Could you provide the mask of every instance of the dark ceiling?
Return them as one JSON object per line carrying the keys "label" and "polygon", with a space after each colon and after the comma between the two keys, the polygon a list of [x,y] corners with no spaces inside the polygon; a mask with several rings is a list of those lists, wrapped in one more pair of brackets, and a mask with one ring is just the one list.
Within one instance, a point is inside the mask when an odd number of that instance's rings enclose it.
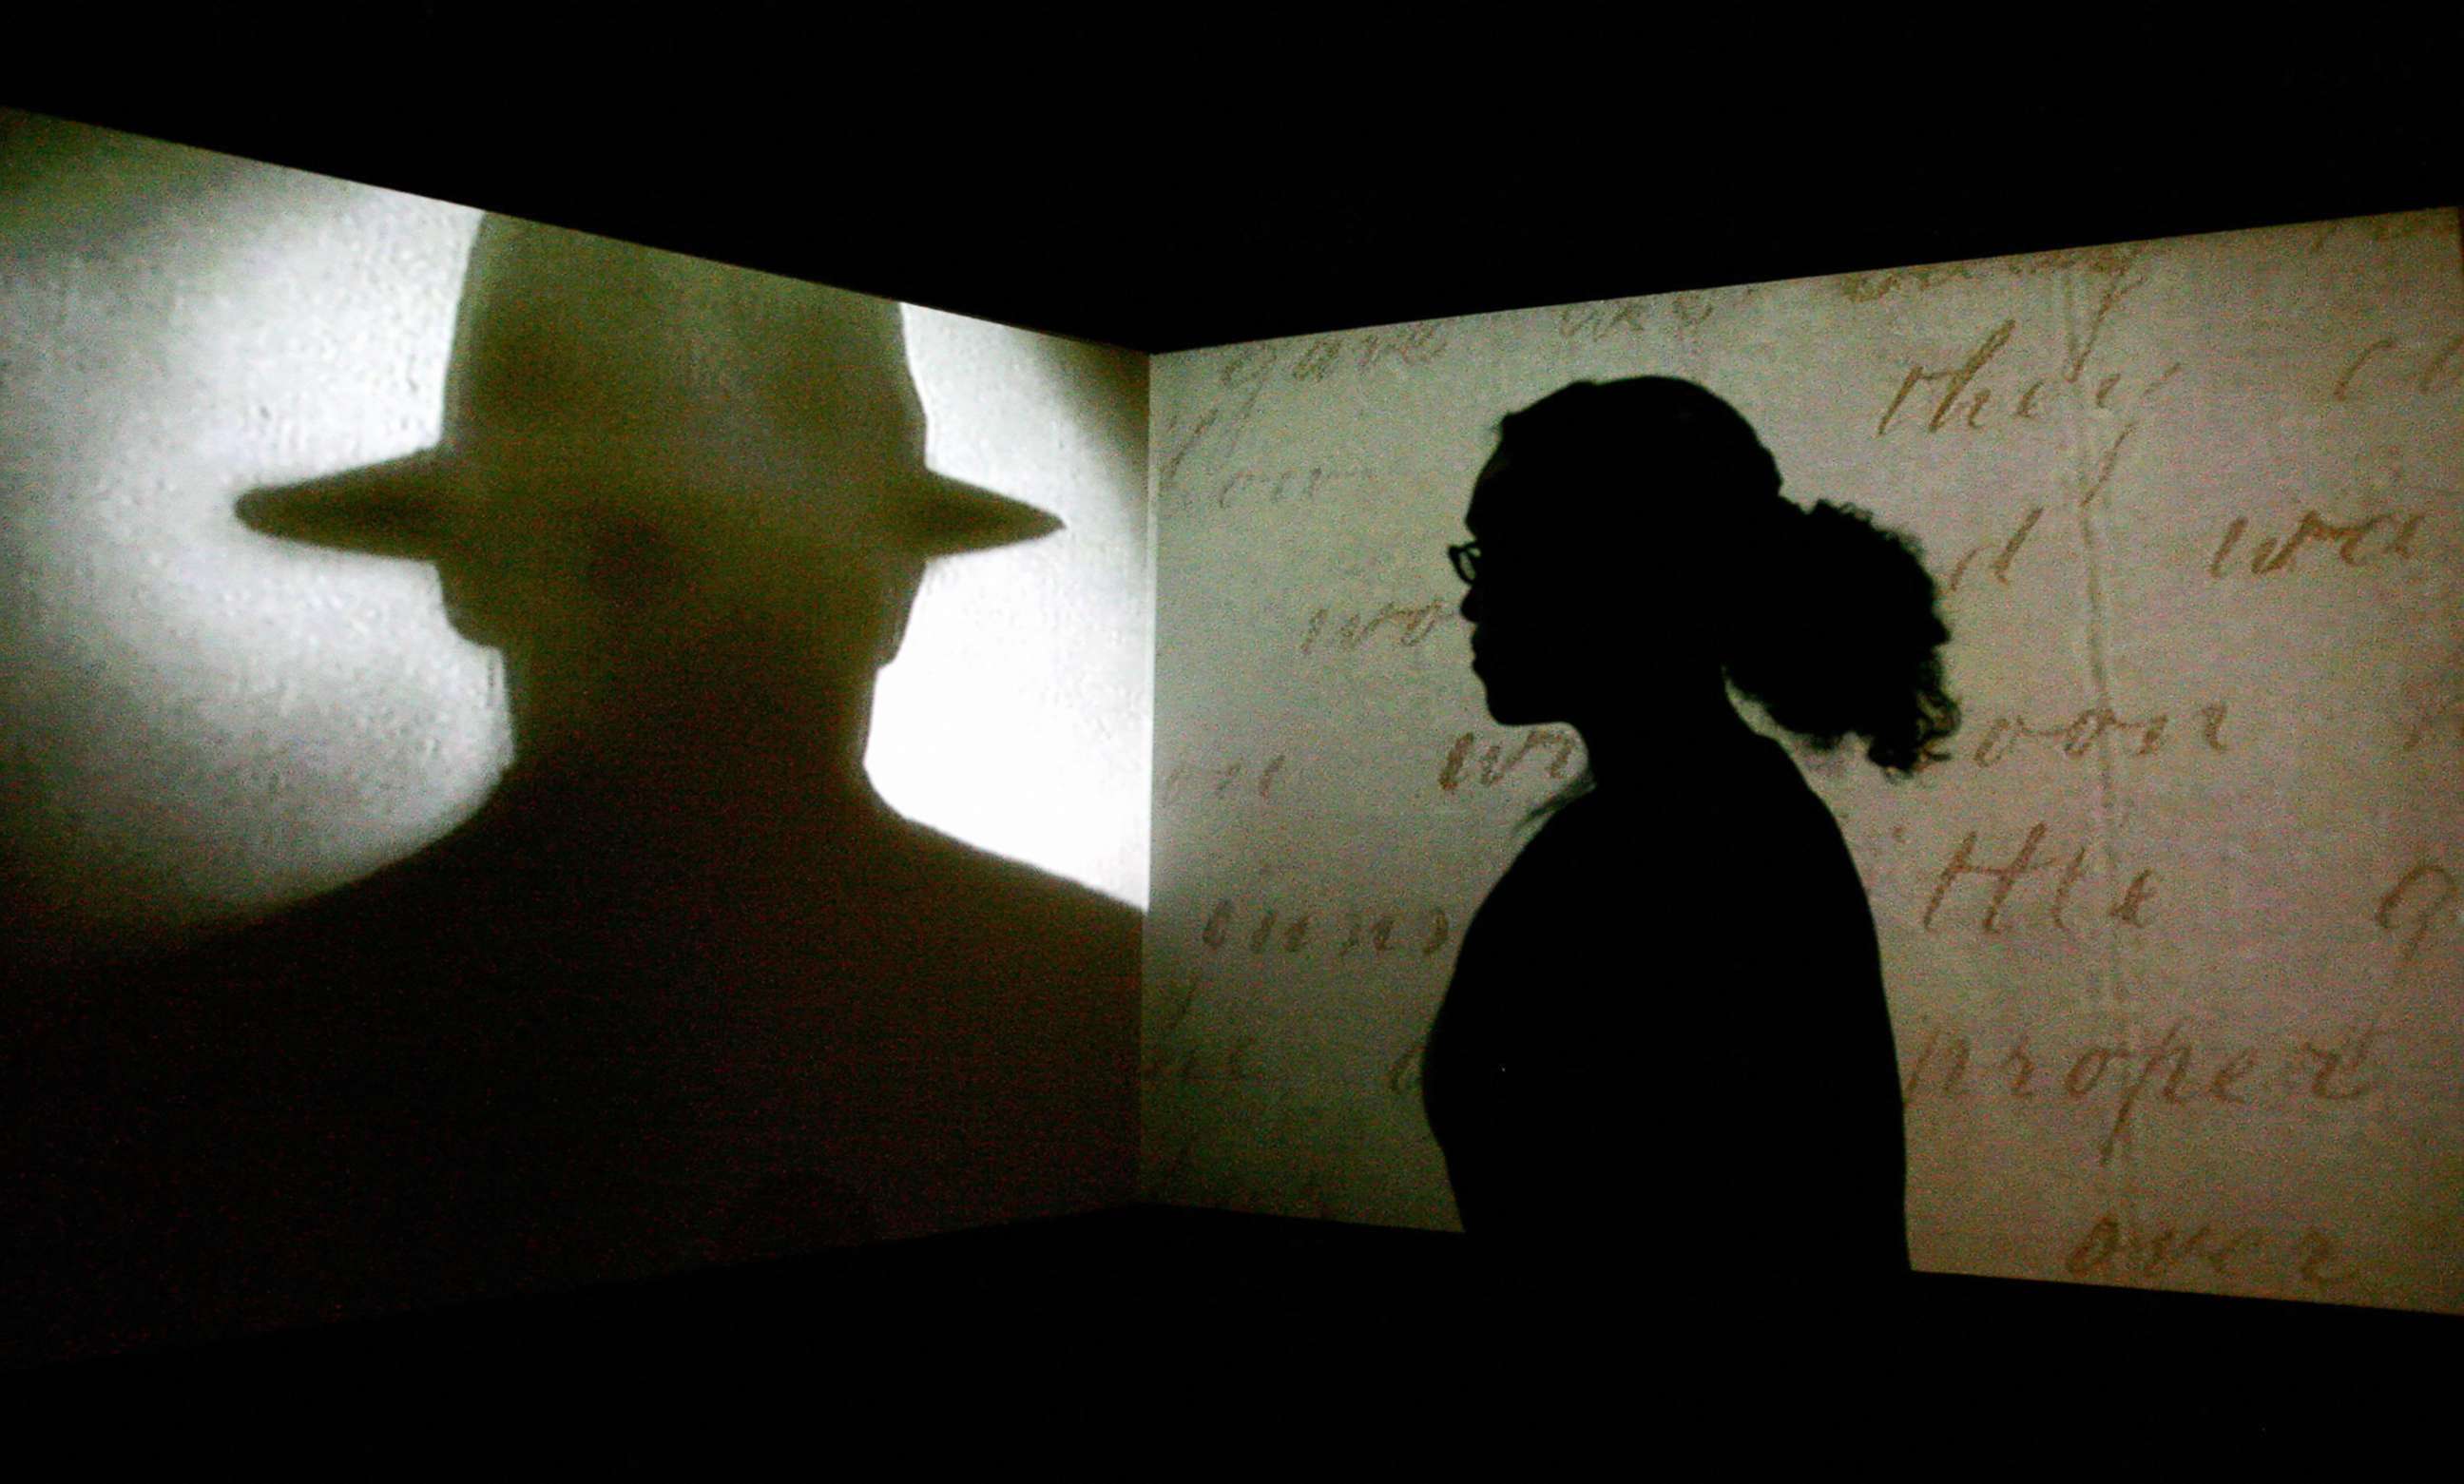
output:
{"label": "dark ceiling", "polygon": [[736,45],[718,66],[706,47],[632,36],[615,56],[530,36],[358,44],[348,69],[220,61],[212,87],[141,81],[112,67],[56,65],[62,48],[0,68],[0,102],[633,238],[922,303],[1154,351],[1403,320],[2456,203],[2464,198],[2464,22],[2396,38],[2116,40],[2122,23],[2083,11],[1993,41],[1832,48],[1801,40],[1792,60],[1678,65],[1598,37],[1573,38],[1530,64],[1485,57],[1476,33],[1441,67],[1398,54],[1369,67],[1295,49],[1265,71],[1167,58],[1072,71],[876,65],[854,86],[848,67],[756,62],[763,48]]}

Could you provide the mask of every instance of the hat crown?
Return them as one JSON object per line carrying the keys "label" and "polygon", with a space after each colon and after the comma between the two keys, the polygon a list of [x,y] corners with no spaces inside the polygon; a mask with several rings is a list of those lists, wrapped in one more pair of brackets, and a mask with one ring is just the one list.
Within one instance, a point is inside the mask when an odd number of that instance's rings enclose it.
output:
{"label": "hat crown", "polygon": [[604,498],[627,494],[655,498],[677,487],[808,500],[887,498],[924,475],[923,416],[909,375],[898,305],[852,293],[511,218],[488,217],[474,241],[446,388],[444,437],[454,455],[483,461],[501,454],[532,467],[548,458]]}
{"label": "hat crown", "polygon": [[887,547],[919,559],[1034,539],[1061,527],[1050,514],[932,473],[925,464],[924,414],[909,372],[900,306],[889,300],[510,217],[486,216],[473,243],[446,379],[441,444],[429,454],[249,496],[241,518],[268,534],[391,555],[428,556],[488,540],[498,523],[568,514],[659,525],[707,543],[730,531],[780,555],[776,542]]}

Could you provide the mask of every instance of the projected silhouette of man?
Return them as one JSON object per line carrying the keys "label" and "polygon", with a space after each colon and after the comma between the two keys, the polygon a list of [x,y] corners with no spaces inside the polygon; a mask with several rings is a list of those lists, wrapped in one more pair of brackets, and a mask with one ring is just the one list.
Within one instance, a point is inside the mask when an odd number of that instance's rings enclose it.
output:
{"label": "projected silhouette of man", "polygon": [[862,769],[875,672],[895,654],[927,559],[1046,535],[1054,518],[929,472],[895,304],[506,218],[488,218],[474,243],[448,381],[444,440],[426,454],[243,499],[242,520],[278,537],[434,562],[453,625],[502,653],[516,757],[482,808],[436,845],[359,883],[214,941],[166,970],[142,1010],[89,1004],[60,1056],[84,1060],[84,1135],[62,1135],[48,1175],[91,1302],[79,1322],[127,1336],[227,1331],[514,1289],[554,1287],[1124,1201],[1133,1180],[1136,914],[1093,892],[971,848],[895,815]]}
{"label": "projected silhouette of man", "polygon": [[1844,507],[1786,502],[1775,463],[1733,409],[1691,383],[1646,377],[1569,387],[1505,419],[1464,519],[1474,540],[1452,549],[1489,714],[1504,724],[1570,723],[1585,742],[1587,773],[1535,816],[1548,819],[1475,915],[1425,1052],[1422,1095],[1468,1233],[1494,1251],[1591,1281],[1611,1269],[1723,1305],[1757,1291],[1820,1301],[1906,1269],[1898,1074],[1874,928],[1856,866],[1834,821],[1779,745],[1749,729],[1730,702],[1729,684],[1820,746],[1859,734],[1878,766],[1904,773],[1957,717],[1941,687],[1933,585],[1906,543]]}

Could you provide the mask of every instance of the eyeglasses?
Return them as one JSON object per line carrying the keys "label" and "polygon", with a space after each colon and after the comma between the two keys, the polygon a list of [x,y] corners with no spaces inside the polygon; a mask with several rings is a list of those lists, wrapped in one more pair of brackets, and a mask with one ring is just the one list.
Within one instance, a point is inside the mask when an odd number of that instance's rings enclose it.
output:
{"label": "eyeglasses", "polygon": [[1481,558],[1480,544],[1477,541],[1449,546],[1445,549],[1450,562],[1459,578],[1467,585],[1474,584]]}

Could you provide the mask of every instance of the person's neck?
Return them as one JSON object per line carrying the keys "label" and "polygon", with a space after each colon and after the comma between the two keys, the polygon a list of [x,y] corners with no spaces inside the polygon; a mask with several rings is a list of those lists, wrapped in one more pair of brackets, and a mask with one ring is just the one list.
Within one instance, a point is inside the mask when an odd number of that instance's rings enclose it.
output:
{"label": "person's neck", "polygon": [[1663,784],[1680,784],[1699,770],[1706,757],[1735,755],[1762,741],[1741,718],[1728,698],[1724,681],[1714,689],[1697,689],[1683,707],[1672,709],[1652,703],[1625,707],[1571,722],[1585,746],[1586,764],[1596,787],[1628,786],[1627,780],[1656,777]]}
{"label": "person's neck", "polygon": [[541,820],[586,822],[591,837],[624,842],[635,848],[687,855],[748,853],[770,842],[808,842],[817,835],[854,846],[868,831],[895,818],[864,772],[871,697],[869,685],[844,690],[737,676],[725,685],[635,689],[625,705],[602,705],[593,719],[552,727],[539,720],[527,731],[517,717],[515,760],[498,786],[509,807],[522,808]]}

